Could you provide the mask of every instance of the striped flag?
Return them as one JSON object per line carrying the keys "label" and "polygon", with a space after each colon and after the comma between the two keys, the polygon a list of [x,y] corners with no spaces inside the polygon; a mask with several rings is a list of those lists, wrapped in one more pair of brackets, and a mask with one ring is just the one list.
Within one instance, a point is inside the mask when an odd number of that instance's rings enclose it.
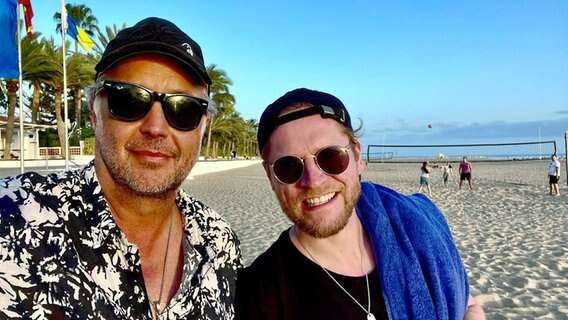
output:
{"label": "striped flag", "polygon": [[66,16],[67,25],[67,29],[66,33],[71,36],[74,40],[78,42],[84,50],[89,51],[93,48],[94,43],[87,33],[82,28],[78,26],[76,20],[72,16],[67,13]]}
{"label": "striped flag", "polygon": [[19,78],[18,55],[16,41],[17,18],[16,16],[17,4],[16,0],[0,0],[0,78]]}

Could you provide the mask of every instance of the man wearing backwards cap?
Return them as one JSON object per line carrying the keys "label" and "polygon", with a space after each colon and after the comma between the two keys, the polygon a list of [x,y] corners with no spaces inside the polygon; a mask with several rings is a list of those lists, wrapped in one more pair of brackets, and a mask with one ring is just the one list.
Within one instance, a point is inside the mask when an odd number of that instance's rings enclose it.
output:
{"label": "man wearing backwards cap", "polygon": [[306,89],[297,89],[285,94],[267,107],[260,118],[258,140],[265,170],[282,209],[294,225],[282,233],[277,241],[248,267],[239,273],[235,306],[236,319],[485,319],[483,311],[469,295],[467,274],[443,215],[426,196],[419,194],[407,196],[383,186],[359,180],[363,169],[361,146],[347,110],[341,101],[330,94]]}
{"label": "man wearing backwards cap", "polygon": [[208,88],[211,83],[199,45],[172,23],[158,18],[148,18],[120,32],[108,45],[96,67],[96,80],[89,97],[95,136],[95,159],[83,169],[41,176],[33,172],[0,180],[0,318],[75,319],[232,319],[236,270],[242,266],[238,239],[225,221],[215,212],[183,191],[180,186],[196,162],[211,107],[208,101]]}

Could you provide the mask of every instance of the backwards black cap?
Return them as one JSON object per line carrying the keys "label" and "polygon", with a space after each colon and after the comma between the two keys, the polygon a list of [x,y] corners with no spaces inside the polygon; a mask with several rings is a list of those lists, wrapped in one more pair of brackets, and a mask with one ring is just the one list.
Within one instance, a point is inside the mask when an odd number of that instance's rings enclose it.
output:
{"label": "backwards black cap", "polygon": [[[319,113],[324,118],[332,118],[352,130],[351,119],[349,114],[343,103],[339,99],[332,95],[327,93],[303,88],[299,88],[286,93],[271,104],[267,106],[260,118],[257,136],[259,149],[261,154],[272,132],[279,126],[287,122]],[[283,109],[297,103],[308,103],[313,106],[279,116]]]}
{"label": "backwards black cap", "polygon": [[134,26],[121,30],[114,39],[109,42],[103,54],[101,59],[95,68],[96,72],[96,78],[98,78],[99,74],[105,71],[116,63],[125,58],[142,53],[157,53],[166,55],[175,59],[185,66],[190,73],[196,76],[208,85],[212,83],[206,69],[201,49],[198,43],[181,30],[174,24],[167,20],[155,17],[151,17],[140,21]]}

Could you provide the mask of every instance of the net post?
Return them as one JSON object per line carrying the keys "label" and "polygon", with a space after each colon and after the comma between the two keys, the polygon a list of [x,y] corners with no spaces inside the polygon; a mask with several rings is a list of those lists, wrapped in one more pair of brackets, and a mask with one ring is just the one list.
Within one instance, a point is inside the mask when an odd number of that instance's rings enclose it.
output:
{"label": "net post", "polygon": [[566,172],[566,183],[568,186],[568,131],[567,129],[564,135],[565,143],[565,167],[564,171]]}

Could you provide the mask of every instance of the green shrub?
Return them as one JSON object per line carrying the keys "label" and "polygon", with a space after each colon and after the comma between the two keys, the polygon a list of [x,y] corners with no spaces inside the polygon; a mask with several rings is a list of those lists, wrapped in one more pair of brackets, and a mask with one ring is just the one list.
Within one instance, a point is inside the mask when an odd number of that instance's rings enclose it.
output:
{"label": "green shrub", "polygon": [[89,137],[84,139],[84,145],[83,154],[88,155],[94,155],[94,137]]}

